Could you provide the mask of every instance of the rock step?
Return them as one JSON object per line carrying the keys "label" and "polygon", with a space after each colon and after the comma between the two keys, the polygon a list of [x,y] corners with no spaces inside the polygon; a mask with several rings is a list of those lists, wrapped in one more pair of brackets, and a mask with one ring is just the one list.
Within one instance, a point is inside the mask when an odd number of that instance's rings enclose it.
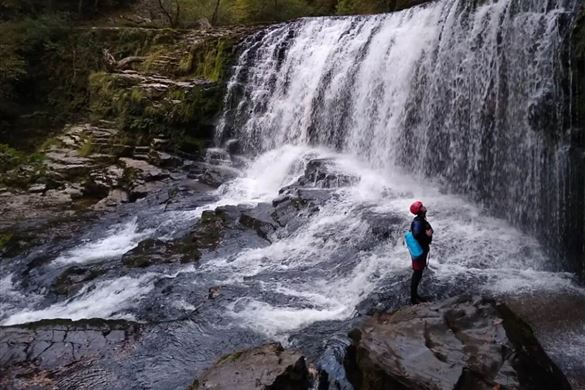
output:
{"label": "rock step", "polygon": [[349,335],[353,341],[348,351],[345,367],[355,388],[378,390],[385,389],[384,384],[399,383],[399,388],[439,390],[444,389],[532,389],[536,390],[561,389],[570,389],[570,385],[566,378],[543,350],[530,327],[503,304],[487,299],[463,297],[456,297],[441,302],[405,307],[391,314],[379,314],[365,321],[360,328],[352,331]]}
{"label": "rock step", "polygon": [[188,390],[211,389],[223,390],[234,389],[275,389],[302,390],[310,388],[311,374],[304,357],[300,353],[284,349],[280,344],[274,343],[224,356],[203,374],[199,379],[194,381]]}

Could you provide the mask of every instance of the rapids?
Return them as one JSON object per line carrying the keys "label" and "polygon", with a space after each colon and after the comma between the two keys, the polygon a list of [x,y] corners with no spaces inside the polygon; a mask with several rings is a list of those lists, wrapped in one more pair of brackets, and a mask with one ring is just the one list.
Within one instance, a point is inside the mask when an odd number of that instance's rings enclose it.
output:
{"label": "rapids", "polygon": [[[429,207],[428,218],[436,233],[421,290],[436,300],[460,294],[480,294],[530,305],[549,296],[585,298],[585,291],[560,252],[567,209],[562,189],[568,184],[563,114],[567,109],[562,68],[562,44],[577,1],[511,0],[486,1],[442,0],[394,14],[360,17],[310,18],[268,28],[245,42],[228,88],[226,108],[217,128],[218,149],[230,138],[238,139],[245,152],[234,165],[228,157],[223,163],[238,175],[210,193],[183,192],[171,203],[163,204],[156,193],[96,220],[81,221],[71,239],[43,244],[28,254],[0,264],[0,325],[15,325],[47,319],[119,318],[145,324],[148,333],[124,359],[99,363],[120,376],[115,379],[104,379],[103,388],[183,388],[224,353],[275,339],[301,349],[341,383],[346,383],[338,352],[347,344],[347,332],[366,314],[406,305],[411,263],[401,236],[409,224],[408,205],[419,198]],[[260,207],[278,198],[280,189],[294,184],[304,174],[308,163],[317,159],[332,161],[334,171],[355,179],[351,185],[339,186],[311,215],[300,215],[265,239],[249,232],[236,232],[219,249],[208,251],[194,264],[158,264],[147,269],[123,268],[121,258],[147,238],[167,241],[186,235],[205,212],[221,206]],[[585,327],[577,321],[563,336],[554,332],[539,334],[547,350],[563,369],[584,376]],[[72,266],[95,268],[100,272],[69,297],[51,294],[51,285],[62,272]],[[81,374],[72,381],[80,387],[91,382]],[[221,288],[220,298],[207,299],[212,288]],[[547,134],[549,128],[558,129],[560,137]],[[373,234],[379,228],[388,234]]]}

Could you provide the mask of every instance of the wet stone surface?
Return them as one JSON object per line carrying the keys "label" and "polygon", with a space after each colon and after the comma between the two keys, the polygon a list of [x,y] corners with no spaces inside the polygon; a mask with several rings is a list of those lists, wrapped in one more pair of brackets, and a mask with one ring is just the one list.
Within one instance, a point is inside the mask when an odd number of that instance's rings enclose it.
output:
{"label": "wet stone surface", "polygon": [[488,300],[464,298],[453,298],[445,301],[403,308],[391,314],[379,314],[366,321],[362,326],[351,333],[353,343],[348,350],[345,365],[350,381],[360,389],[384,389],[391,383],[393,388],[461,389],[525,388],[536,389],[571,389],[569,383],[563,374],[545,353],[528,325],[513,313],[503,304]]}
{"label": "wet stone surface", "polygon": [[264,346],[238,352],[224,356],[188,388],[191,390],[210,389],[221,390],[237,389],[246,390],[263,389],[304,390],[310,387],[310,375],[304,358],[300,353],[286,350],[279,344],[269,344]]}
{"label": "wet stone surface", "polygon": [[141,329],[139,324],[126,321],[117,321],[96,319],[78,321],[62,320],[46,320],[21,326],[5,327],[0,328],[0,384],[4,388],[30,388],[36,385],[43,387],[53,388],[58,385],[55,380],[60,369],[72,370],[82,367],[93,360],[109,359],[113,355],[122,356],[130,351],[131,346],[139,340]]}

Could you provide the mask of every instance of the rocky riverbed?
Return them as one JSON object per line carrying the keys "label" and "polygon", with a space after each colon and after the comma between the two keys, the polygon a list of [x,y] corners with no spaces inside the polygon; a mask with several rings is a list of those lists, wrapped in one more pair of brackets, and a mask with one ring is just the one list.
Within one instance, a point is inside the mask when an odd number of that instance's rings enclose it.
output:
{"label": "rocky riverbed", "polygon": [[[543,352],[528,326],[501,305],[480,298],[442,300],[463,293],[480,294],[507,300],[515,295],[518,311],[534,322],[539,337],[577,387],[583,372],[573,356],[559,353],[543,319],[522,311],[528,291],[579,291],[567,275],[547,271],[499,270],[486,263],[481,271],[453,270],[451,247],[439,242],[435,251],[446,258],[434,260],[422,286],[438,303],[400,309],[408,303],[407,290],[410,274],[400,238],[410,219],[391,205],[396,201],[400,208],[413,194],[399,186],[362,172],[344,156],[317,149],[287,148],[251,161],[237,154],[236,143],[229,150],[210,149],[201,161],[192,161],[157,149],[156,144],[124,156],[78,158],[79,143],[55,148],[47,170],[69,171],[54,165],[58,155],[62,165],[86,163],[86,176],[94,179],[11,195],[24,206],[2,224],[12,234],[3,247],[2,266],[2,385],[9,388],[187,388],[252,388],[252,384],[272,388],[373,388],[390,380],[408,388],[444,381],[446,387],[468,388],[503,385],[526,389],[536,382],[568,386],[564,376]],[[74,196],[57,205],[44,199],[51,190],[63,194],[76,185],[85,201],[77,204]],[[436,225],[448,236],[449,203],[441,204],[437,197]],[[535,380],[524,374],[528,371],[551,373]],[[443,368],[438,378],[425,373],[425,367],[434,372],[434,365]],[[502,286],[515,282],[520,296]],[[32,199],[45,201],[41,207],[28,207]],[[539,248],[524,246],[533,256]],[[491,246],[482,256],[495,256]],[[112,200],[112,192],[126,194]],[[511,256],[503,247],[500,256]],[[476,366],[477,361],[493,363]]]}

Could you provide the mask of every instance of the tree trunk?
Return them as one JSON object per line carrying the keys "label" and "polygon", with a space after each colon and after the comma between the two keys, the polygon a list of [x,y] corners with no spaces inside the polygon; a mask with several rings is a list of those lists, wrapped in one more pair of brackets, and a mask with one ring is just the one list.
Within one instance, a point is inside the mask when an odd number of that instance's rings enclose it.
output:
{"label": "tree trunk", "polygon": [[217,23],[217,19],[218,17],[220,4],[221,0],[217,0],[216,3],[211,23],[215,26]]}
{"label": "tree trunk", "polygon": [[175,28],[178,24],[180,15],[180,5],[178,1],[179,0],[175,0],[174,3],[176,5],[175,9],[174,14],[170,13],[172,12],[172,7],[173,1],[171,0],[169,4],[169,9],[166,8],[163,2],[163,0],[158,0],[159,7],[167,19],[168,19],[170,27],[171,27]]}

